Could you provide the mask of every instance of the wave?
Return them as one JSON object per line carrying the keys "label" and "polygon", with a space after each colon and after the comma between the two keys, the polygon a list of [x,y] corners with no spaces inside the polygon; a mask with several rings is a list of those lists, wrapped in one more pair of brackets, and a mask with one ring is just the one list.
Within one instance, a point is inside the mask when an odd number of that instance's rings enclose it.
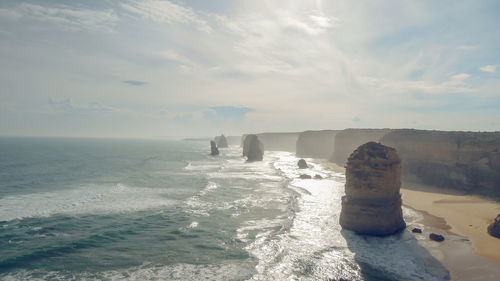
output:
{"label": "wave", "polygon": [[[290,217],[290,227],[281,231],[272,231],[270,227],[278,221],[266,219],[247,223],[238,229],[238,237],[250,242],[247,249],[258,261],[257,272],[250,280],[324,280],[330,278],[337,279],[342,278],[350,280],[440,280],[447,279],[439,272],[429,272],[423,256],[414,249],[419,246],[415,238],[407,230],[399,236],[391,236],[386,238],[361,236],[342,229],[339,223],[341,204],[341,198],[344,194],[345,176],[336,168],[329,169],[320,163],[315,163],[308,169],[298,169],[297,164],[298,158],[290,154],[283,153],[273,166],[291,180],[287,186],[297,194],[295,198],[297,206]],[[319,180],[307,180],[297,179],[300,173],[322,174],[327,179]],[[404,213],[406,222],[416,221],[419,216],[416,212],[405,208]]]}
{"label": "wave", "polygon": [[250,279],[254,264],[246,262],[236,262],[220,264],[209,264],[205,265],[185,264],[185,263],[169,265],[156,265],[147,262],[141,265],[124,269],[110,270],[102,272],[78,272],[80,273],[55,271],[46,272],[37,270],[24,270],[4,276],[0,276],[4,280],[128,280],[132,281],[139,280],[143,281],[152,280],[170,280],[174,281],[181,280],[214,280],[214,279],[223,281],[228,280],[245,280]]}
{"label": "wave", "polygon": [[129,187],[122,184],[117,184],[113,186],[103,186],[93,185],[58,191],[7,196],[0,199],[0,221],[38,217],[46,217],[57,214],[74,215],[89,214],[103,214],[130,212],[163,207],[172,205],[178,202],[167,197],[169,190],[158,188],[151,188]]}

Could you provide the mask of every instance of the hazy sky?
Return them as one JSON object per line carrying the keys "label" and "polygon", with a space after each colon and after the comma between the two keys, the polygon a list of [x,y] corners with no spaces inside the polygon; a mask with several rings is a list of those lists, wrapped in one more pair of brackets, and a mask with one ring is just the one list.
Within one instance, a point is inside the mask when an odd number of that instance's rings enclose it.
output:
{"label": "hazy sky", "polygon": [[500,1],[351,1],[255,1],[223,1],[219,0],[171,1],[15,1],[1,0],[0,8],[0,135],[42,135],[126,137],[195,136],[270,131],[300,131],[310,129],[337,129],[349,127],[404,127],[453,130],[500,130]]}

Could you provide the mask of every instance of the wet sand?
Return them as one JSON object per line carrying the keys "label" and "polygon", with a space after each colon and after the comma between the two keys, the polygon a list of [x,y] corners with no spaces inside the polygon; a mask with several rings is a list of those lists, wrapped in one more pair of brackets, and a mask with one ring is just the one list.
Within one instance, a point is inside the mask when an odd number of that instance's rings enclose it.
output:
{"label": "wet sand", "polygon": [[[403,184],[402,192],[404,205],[411,208],[423,212],[424,218],[416,226],[408,225],[410,231],[414,226],[423,228],[423,234],[415,234],[420,244],[424,247],[449,270],[453,280],[497,280],[500,275],[500,239],[492,237],[487,233],[487,226],[500,211],[500,203],[475,196],[461,194],[456,191],[412,184]],[[429,240],[428,236],[432,232],[444,235],[446,240],[440,243]]]}

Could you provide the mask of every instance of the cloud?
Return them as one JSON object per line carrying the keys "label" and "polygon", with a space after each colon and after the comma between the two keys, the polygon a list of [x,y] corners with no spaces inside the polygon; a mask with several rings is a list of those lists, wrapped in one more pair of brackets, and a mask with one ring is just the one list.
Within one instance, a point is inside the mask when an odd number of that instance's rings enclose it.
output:
{"label": "cloud", "polygon": [[49,98],[48,103],[51,107],[57,110],[66,111],[77,111],[81,112],[85,111],[102,112],[106,112],[114,110],[114,108],[107,106],[97,102],[81,103],[77,103],[73,102],[71,98],[63,99],[57,99]]}
{"label": "cloud", "polygon": [[450,78],[453,80],[458,81],[462,81],[470,77],[470,75],[466,73],[460,73],[455,75],[454,75]]}
{"label": "cloud", "polygon": [[496,72],[496,67],[498,66],[494,65],[487,65],[485,66],[480,68],[481,71],[485,72],[494,73]]}
{"label": "cloud", "polygon": [[46,22],[56,25],[60,29],[68,31],[77,31],[87,29],[102,31],[111,31],[113,26],[116,25],[119,19],[115,12],[111,9],[103,10],[94,10],[81,7],[76,7],[63,5],[45,6],[27,3],[22,3],[12,8],[7,14],[3,8],[0,12],[0,17],[13,20],[17,20],[23,17],[32,20]]}
{"label": "cloud", "polygon": [[135,80],[126,80],[122,81],[123,83],[133,86],[142,86],[148,84],[147,82]]}
{"label": "cloud", "polygon": [[224,106],[216,106],[209,108],[211,109],[203,113],[205,119],[212,121],[216,123],[224,123],[229,121],[237,123],[243,122],[246,118],[246,114],[250,112],[255,112],[255,109],[246,107]]}
{"label": "cloud", "polygon": [[129,12],[151,20],[158,23],[177,23],[188,24],[186,23],[194,24],[197,29],[210,34],[213,30],[207,22],[199,15],[191,9],[168,1],[150,0],[145,1],[135,1],[128,4],[121,4],[122,8]]}
{"label": "cloud", "polygon": [[355,117],[351,120],[354,122],[359,122],[362,120],[360,118],[356,116],[357,117]]}

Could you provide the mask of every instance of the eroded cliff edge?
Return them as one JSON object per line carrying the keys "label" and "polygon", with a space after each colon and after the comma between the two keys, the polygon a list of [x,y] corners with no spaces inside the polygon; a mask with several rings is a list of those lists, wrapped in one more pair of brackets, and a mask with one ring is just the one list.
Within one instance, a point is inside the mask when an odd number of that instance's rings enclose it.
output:
{"label": "eroded cliff edge", "polygon": [[496,199],[500,198],[500,132],[460,132],[432,131],[408,129],[398,129],[386,134],[380,141],[384,144],[395,148],[403,162],[403,181],[414,182],[462,190],[466,192],[488,196]]}
{"label": "eroded cliff edge", "polygon": [[321,158],[326,159],[330,158],[334,150],[335,136],[340,131],[336,130],[322,130],[318,131],[307,131],[300,133],[296,142],[296,153],[297,157],[317,158]]}
{"label": "eroded cliff edge", "polygon": [[331,144],[334,146],[333,152],[330,157],[330,161],[342,166],[345,164],[349,156],[356,148],[365,143],[372,141],[377,142],[386,134],[392,130],[390,129],[347,129],[340,131],[336,134],[334,143]]}

